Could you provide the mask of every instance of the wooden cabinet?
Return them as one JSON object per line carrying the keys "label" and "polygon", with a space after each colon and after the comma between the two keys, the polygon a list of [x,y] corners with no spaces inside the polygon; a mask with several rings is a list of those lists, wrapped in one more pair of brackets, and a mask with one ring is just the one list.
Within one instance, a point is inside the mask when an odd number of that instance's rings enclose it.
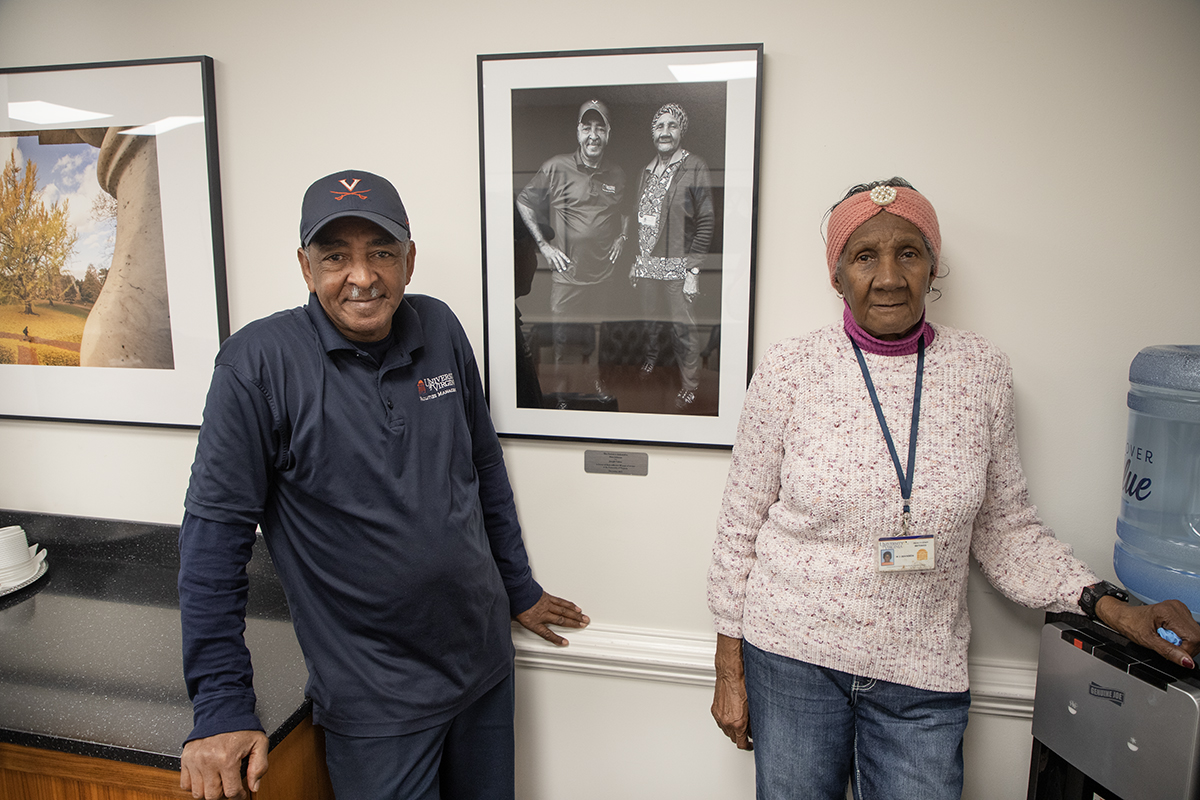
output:
{"label": "wooden cabinet", "polygon": [[[0,742],[0,798],[7,800],[172,800],[193,797],[179,788],[179,773],[175,771]],[[322,733],[306,718],[269,753],[269,768],[255,800],[334,800],[325,765]]]}

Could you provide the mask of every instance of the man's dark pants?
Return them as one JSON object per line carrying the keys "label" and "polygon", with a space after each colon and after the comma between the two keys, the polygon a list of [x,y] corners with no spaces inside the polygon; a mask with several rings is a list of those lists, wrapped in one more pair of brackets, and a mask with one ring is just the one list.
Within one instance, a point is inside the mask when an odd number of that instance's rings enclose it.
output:
{"label": "man's dark pants", "polygon": [[393,737],[346,737],[326,730],[326,760],[337,800],[513,800],[515,794],[514,759],[514,676],[511,674],[448,722],[430,729]]}

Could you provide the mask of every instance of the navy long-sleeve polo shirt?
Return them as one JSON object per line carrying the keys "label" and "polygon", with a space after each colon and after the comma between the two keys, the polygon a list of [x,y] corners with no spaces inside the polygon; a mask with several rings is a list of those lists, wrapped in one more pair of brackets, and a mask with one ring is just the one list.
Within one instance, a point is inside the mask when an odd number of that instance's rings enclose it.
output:
{"label": "navy long-sleeve polo shirt", "polygon": [[465,333],[449,308],[433,298],[409,295],[392,318],[396,342],[379,363],[336,331],[317,301],[252,323],[228,339],[221,348],[209,391],[180,534],[180,601],[183,624],[185,675],[194,704],[196,727],[188,739],[255,727],[250,662],[242,637],[246,591],[245,565],[259,524],[287,596],[296,632],[307,662],[315,721],[341,734],[361,736],[397,735],[438,725],[453,716],[511,671],[510,617],[532,606],[542,594],[529,568],[500,447],[486,407],[477,366]]}

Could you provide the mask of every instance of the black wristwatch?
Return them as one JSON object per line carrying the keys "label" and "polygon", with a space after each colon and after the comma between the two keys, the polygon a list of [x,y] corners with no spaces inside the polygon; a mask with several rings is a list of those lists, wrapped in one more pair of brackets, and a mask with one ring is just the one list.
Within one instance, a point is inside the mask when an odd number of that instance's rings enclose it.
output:
{"label": "black wristwatch", "polygon": [[1116,586],[1106,581],[1103,581],[1083,588],[1079,598],[1079,605],[1084,614],[1093,621],[1100,621],[1095,612],[1096,603],[1103,597],[1111,596],[1123,602],[1127,602],[1129,598],[1128,593]]}

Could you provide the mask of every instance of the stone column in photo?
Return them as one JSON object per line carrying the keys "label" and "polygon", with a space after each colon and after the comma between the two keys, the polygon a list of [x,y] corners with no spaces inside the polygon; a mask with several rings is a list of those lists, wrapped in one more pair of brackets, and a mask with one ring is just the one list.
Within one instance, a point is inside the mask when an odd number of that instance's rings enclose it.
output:
{"label": "stone column in photo", "polygon": [[99,186],[117,199],[117,223],[113,257],[105,284],[88,317],[81,342],[81,367],[174,368],[169,309],[156,140],[155,136],[123,135],[118,128],[80,130],[82,137],[100,148],[97,166]]}

